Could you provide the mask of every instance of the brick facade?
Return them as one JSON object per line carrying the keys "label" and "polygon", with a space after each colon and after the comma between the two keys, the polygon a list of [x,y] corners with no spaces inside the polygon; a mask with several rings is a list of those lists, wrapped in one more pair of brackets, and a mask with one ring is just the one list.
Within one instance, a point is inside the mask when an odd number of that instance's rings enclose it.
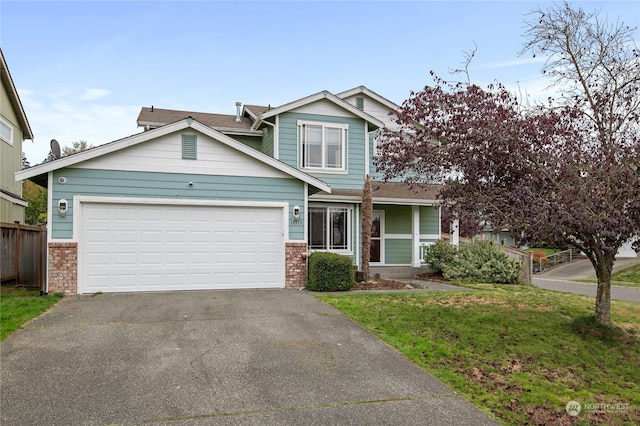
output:
{"label": "brick facade", "polygon": [[307,274],[307,261],[306,257],[307,251],[307,244],[304,242],[287,242],[286,244],[285,285],[286,288],[302,288],[306,286]]}
{"label": "brick facade", "polygon": [[77,242],[50,242],[48,246],[49,247],[48,262],[48,293],[63,292],[66,294],[77,294],[77,270],[78,266],[77,257]]}

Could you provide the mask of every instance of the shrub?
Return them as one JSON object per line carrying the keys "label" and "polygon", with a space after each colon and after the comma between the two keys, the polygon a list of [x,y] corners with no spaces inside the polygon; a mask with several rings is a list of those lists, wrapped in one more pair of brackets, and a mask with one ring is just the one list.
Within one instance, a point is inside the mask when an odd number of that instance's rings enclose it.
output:
{"label": "shrub", "polygon": [[309,275],[307,285],[307,290],[324,292],[329,291],[343,291],[350,290],[355,284],[354,272],[351,258],[334,253],[326,252],[314,252],[309,257]]}
{"label": "shrub", "polygon": [[450,262],[444,264],[444,274],[445,278],[452,280],[485,282],[489,283],[510,284],[516,284],[520,282],[520,276],[522,269],[522,264],[506,255],[495,243],[488,241],[473,240],[469,243],[461,244],[458,250],[458,255]]}
{"label": "shrub", "polygon": [[548,257],[546,253],[544,251],[540,250],[534,250],[536,249],[532,250],[532,256],[533,262],[537,263],[542,264],[546,263],[548,261]]}
{"label": "shrub", "polygon": [[433,244],[428,246],[424,250],[424,260],[430,267],[432,273],[434,274],[443,275],[444,265],[450,262],[454,259],[457,252],[457,247],[452,245],[448,241],[440,239]]}

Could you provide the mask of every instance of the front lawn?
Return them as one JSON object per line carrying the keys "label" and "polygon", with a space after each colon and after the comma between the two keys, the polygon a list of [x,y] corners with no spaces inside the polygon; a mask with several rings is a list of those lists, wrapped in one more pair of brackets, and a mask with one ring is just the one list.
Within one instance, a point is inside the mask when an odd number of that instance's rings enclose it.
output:
{"label": "front lawn", "polygon": [[[611,284],[613,285],[629,287],[640,287],[640,264],[636,264],[636,265],[626,268],[613,274],[612,275]],[[597,284],[597,280],[576,280],[579,282],[589,283],[593,284]]]}
{"label": "front lawn", "polygon": [[[320,299],[334,306],[426,369],[474,404],[490,413],[505,424],[616,425],[633,425],[640,424],[640,304],[612,301],[612,319],[617,326],[608,328],[595,325],[592,320],[594,304],[593,298],[549,291],[526,286],[478,285],[479,290],[464,292],[432,292],[320,295]],[[576,417],[567,415],[566,406],[571,401],[578,401],[583,411]]]}
{"label": "front lawn", "polygon": [[62,294],[58,293],[46,296],[40,296],[38,290],[17,289],[11,286],[2,285],[0,289],[0,342],[27,322],[43,313],[62,298]]}
{"label": "front lawn", "polygon": [[617,272],[612,275],[612,284],[619,282],[623,283],[634,284],[637,286],[640,286],[640,263],[630,267],[623,270]]}

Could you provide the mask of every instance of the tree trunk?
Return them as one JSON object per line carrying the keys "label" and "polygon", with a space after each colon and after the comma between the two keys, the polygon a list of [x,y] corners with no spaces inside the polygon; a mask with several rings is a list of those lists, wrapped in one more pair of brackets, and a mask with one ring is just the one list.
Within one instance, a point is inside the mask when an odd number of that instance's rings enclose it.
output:
{"label": "tree trunk", "polygon": [[596,257],[597,260],[595,264],[594,264],[598,281],[595,302],[595,318],[597,323],[607,325],[611,323],[610,311],[611,291],[611,279],[613,266],[615,259],[615,253],[611,255],[605,254]]}
{"label": "tree trunk", "polygon": [[362,272],[364,281],[369,281],[370,269],[369,263],[370,259],[371,241],[372,215],[373,204],[372,201],[372,189],[369,175],[366,175],[363,189],[362,202]]}

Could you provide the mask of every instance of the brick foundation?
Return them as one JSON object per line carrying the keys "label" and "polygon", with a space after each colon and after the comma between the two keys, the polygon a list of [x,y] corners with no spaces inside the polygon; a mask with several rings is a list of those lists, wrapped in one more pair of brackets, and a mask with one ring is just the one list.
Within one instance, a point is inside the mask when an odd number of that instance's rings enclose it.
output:
{"label": "brick foundation", "polygon": [[301,288],[305,287],[307,278],[307,262],[306,258],[307,250],[307,244],[304,242],[286,242],[286,259],[285,272],[286,276],[285,283],[285,288]]}
{"label": "brick foundation", "polygon": [[66,294],[77,294],[77,270],[78,266],[77,259],[77,243],[73,242],[50,242],[48,245],[49,250],[48,259],[48,293],[63,292]]}

